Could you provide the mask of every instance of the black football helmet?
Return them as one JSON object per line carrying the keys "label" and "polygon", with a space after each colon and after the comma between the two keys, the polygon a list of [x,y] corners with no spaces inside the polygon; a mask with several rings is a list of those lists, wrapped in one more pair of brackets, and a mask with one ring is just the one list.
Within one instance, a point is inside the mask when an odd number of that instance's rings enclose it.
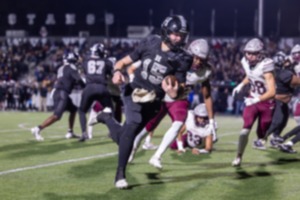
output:
{"label": "black football helmet", "polygon": [[282,66],[283,68],[284,63],[286,60],[287,55],[282,51],[278,51],[280,52],[277,52],[273,58],[274,63],[276,66],[281,68]]}
{"label": "black football helmet", "polygon": [[90,56],[93,57],[106,58],[108,56],[108,52],[105,48],[104,44],[100,43],[97,43],[93,45],[90,49],[90,54],[91,52]]}
{"label": "black football helmet", "polygon": [[[186,20],[183,16],[179,15],[173,15],[175,16],[170,16],[166,18],[163,22],[161,26],[161,32],[162,40],[168,45],[170,49],[175,50],[184,47],[185,44],[187,43],[189,34],[189,28],[188,24]],[[176,33],[181,35],[182,37],[181,41],[180,42],[174,43],[171,41],[169,35],[172,33]]]}
{"label": "black football helmet", "polygon": [[77,52],[69,51],[71,52],[66,52],[63,56],[63,61],[66,63],[70,63],[74,64],[78,62],[79,60],[79,54],[75,53]]}

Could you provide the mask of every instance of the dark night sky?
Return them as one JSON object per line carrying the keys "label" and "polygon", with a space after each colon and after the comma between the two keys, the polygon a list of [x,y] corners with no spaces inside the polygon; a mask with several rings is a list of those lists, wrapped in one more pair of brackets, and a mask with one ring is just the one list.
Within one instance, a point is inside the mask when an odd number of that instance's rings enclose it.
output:
{"label": "dark night sky", "polygon": [[[47,27],[49,31],[53,35],[63,34],[70,35],[77,35],[79,25],[81,30],[88,30],[95,35],[104,35],[104,23],[103,16],[105,11],[113,13],[115,18],[115,22],[110,29],[111,36],[125,36],[127,25],[149,25],[151,22],[154,26],[159,27],[163,19],[170,14],[171,10],[176,14],[183,14],[189,21],[194,35],[201,36],[211,36],[210,26],[211,10],[215,8],[216,14],[216,27],[215,36],[233,36],[234,31],[235,13],[235,9],[237,12],[237,36],[251,36],[255,35],[254,28],[254,18],[255,10],[258,6],[258,0],[138,0],[74,0],[73,1],[67,0],[21,0],[2,0],[0,8],[0,35],[4,35],[4,30],[8,29],[27,29],[30,34],[37,34],[39,27],[43,25],[47,13],[54,13],[57,22],[57,26]],[[264,35],[268,36],[273,33],[277,33],[277,13],[280,8],[281,11],[280,36],[300,36],[299,29],[299,16],[300,0],[265,0],[264,31]],[[71,12],[77,14],[76,18],[77,26],[70,27],[64,25],[64,13]],[[88,13],[95,13],[97,24],[93,27],[85,25],[85,15]],[[36,26],[28,27],[25,15],[28,13],[37,13]],[[14,13],[18,14],[18,23],[13,26],[7,25],[7,13]],[[153,10],[151,21],[149,16],[149,9]],[[190,14],[194,11],[194,15]]]}

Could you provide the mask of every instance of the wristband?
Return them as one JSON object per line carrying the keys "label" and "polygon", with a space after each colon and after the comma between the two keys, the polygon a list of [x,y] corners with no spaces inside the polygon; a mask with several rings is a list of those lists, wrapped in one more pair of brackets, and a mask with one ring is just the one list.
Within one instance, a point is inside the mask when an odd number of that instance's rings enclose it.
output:
{"label": "wristband", "polygon": [[178,150],[184,150],[183,146],[183,142],[178,140],[176,140],[177,144]]}
{"label": "wristband", "polygon": [[134,74],[129,74],[129,82],[132,82],[134,78]]}

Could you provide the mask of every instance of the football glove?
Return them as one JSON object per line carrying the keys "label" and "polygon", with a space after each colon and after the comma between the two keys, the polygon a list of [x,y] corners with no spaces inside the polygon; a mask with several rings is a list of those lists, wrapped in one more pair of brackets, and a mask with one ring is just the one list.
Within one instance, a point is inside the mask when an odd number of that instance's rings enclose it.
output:
{"label": "football glove", "polygon": [[244,102],[246,106],[250,106],[255,104],[259,102],[261,100],[257,97],[251,98],[250,97],[246,97],[244,101]]}
{"label": "football glove", "polygon": [[232,94],[233,98],[236,94],[237,93],[239,93],[243,87],[244,85],[245,84],[241,83],[235,87],[232,92]]}

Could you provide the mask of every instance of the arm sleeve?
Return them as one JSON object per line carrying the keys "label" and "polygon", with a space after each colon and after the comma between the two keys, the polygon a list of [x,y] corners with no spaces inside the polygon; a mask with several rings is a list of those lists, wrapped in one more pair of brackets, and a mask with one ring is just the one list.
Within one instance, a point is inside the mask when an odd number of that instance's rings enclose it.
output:
{"label": "arm sleeve", "polygon": [[263,62],[263,72],[265,73],[274,71],[274,64],[272,60],[270,59],[265,59]]}

